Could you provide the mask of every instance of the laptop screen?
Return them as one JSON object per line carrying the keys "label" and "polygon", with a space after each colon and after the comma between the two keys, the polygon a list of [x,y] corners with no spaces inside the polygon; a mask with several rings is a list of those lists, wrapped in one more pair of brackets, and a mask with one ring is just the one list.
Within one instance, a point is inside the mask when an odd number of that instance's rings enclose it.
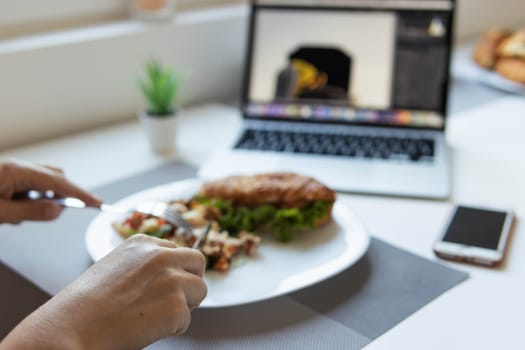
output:
{"label": "laptop screen", "polygon": [[294,1],[292,5],[283,6],[284,1],[257,1],[252,3],[247,66],[243,103],[243,114],[249,118],[279,120],[300,120],[333,123],[345,123],[443,129],[445,121],[453,5],[453,1],[429,0],[350,0],[342,1]]}

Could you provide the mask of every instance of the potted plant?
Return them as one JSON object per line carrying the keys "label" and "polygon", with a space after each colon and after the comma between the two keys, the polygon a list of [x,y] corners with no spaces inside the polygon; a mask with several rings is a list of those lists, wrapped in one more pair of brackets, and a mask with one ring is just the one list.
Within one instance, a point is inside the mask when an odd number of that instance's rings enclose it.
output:
{"label": "potted plant", "polygon": [[148,106],[146,110],[140,114],[140,119],[145,129],[148,139],[153,151],[159,153],[170,153],[174,151],[175,143],[175,125],[177,110],[175,103],[181,84],[181,77],[175,74],[172,69],[165,67],[157,60],[151,60],[145,64],[146,75],[145,79],[140,79],[138,84]]}

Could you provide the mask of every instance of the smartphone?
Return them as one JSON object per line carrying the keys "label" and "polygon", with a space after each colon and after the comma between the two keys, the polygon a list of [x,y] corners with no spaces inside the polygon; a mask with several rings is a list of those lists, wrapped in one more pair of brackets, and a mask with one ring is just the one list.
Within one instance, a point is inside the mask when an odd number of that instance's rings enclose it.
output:
{"label": "smartphone", "polygon": [[34,310],[51,298],[51,296],[22,276],[0,261],[0,341],[21,321]]}
{"label": "smartphone", "polygon": [[433,249],[434,253],[439,257],[451,260],[461,261],[488,266],[494,266],[498,264],[503,260],[514,216],[510,210],[503,210],[488,208],[464,206],[459,205],[454,207],[444,231],[434,244]]}

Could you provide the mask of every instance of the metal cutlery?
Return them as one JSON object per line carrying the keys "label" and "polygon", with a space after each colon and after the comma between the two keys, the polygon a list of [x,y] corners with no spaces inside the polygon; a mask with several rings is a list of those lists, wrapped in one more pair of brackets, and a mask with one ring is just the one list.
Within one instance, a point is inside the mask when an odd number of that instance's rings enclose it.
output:
{"label": "metal cutlery", "polygon": [[200,246],[203,241],[204,243],[211,229],[212,223],[210,222],[208,222],[203,232],[197,239],[194,243],[192,247],[194,249],[198,249]]}
{"label": "metal cutlery", "polygon": [[131,208],[102,203],[99,207],[91,207],[81,200],[77,198],[68,197],[62,198],[58,198],[54,197],[54,193],[50,192],[28,191],[25,197],[30,200],[35,200],[44,199],[58,204],[65,207],[81,209],[88,208],[98,209],[103,212],[119,214],[130,214],[136,212],[161,218],[174,225],[181,228],[187,233],[194,236],[193,228],[190,222],[185,219],[176,211],[170,208],[167,203],[150,201],[142,204],[135,208]]}

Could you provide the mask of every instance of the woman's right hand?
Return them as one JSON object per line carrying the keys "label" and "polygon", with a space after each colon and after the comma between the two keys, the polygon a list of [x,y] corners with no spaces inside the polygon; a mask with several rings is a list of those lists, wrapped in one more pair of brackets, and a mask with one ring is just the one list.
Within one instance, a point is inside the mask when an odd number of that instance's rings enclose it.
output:
{"label": "woman's right hand", "polygon": [[206,296],[207,288],[202,278],[205,270],[205,258],[199,251],[186,248],[178,248],[172,242],[144,235],[134,235],[89,269],[75,281],[23,321],[2,343],[5,348],[104,349],[138,349],[146,346],[163,337],[184,333],[190,325],[191,311],[197,307]]}

